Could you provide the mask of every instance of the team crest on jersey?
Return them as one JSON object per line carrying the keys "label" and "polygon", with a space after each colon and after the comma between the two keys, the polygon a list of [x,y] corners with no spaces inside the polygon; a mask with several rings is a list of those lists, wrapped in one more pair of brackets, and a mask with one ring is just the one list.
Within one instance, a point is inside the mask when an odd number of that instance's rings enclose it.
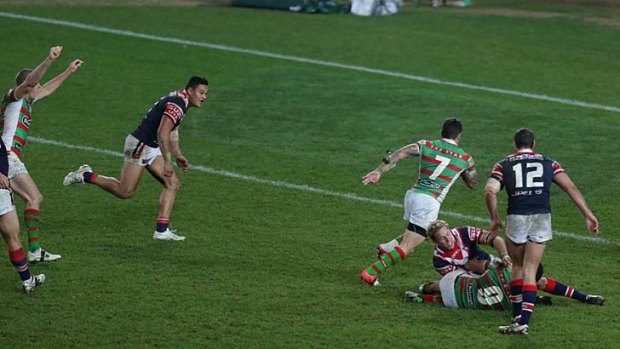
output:
{"label": "team crest on jersey", "polygon": [[31,119],[27,117],[25,117],[22,119],[22,123],[28,128],[30,127]]}

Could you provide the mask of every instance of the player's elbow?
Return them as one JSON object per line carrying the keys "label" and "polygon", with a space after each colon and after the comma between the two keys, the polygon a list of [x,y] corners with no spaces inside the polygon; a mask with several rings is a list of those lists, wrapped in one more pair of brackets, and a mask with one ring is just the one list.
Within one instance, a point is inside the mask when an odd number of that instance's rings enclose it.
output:
{"label": "player's elbow", "polygon": [[494,197],[497,195],[498,189],[493,186],[486,185],[483,191],[485,198]]}
{"label": "player's elbow", "polygon": [[475,189],[477,187],[478,181],[477,183],[477,178],[473,177],[475,178],[471,178],[467,181],[466,182],[467,187],[471,188],[469,189]]}

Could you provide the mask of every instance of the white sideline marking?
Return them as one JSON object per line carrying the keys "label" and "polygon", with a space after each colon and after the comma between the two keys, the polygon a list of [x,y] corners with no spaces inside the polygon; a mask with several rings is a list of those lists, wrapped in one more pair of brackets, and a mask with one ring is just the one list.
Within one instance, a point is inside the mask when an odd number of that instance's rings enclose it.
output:
{"label": "white sideline marking", "polygon": [[165,42],[190,46],[203,47],[218,50],[253,55],[303,63],[325,66],[405,79],[427,83],[482,91],[519,97],[593,109],[615,112],[620,112],[620,107],[586,102],[570,99],[505,89],[482,86],[471,84],[444,80],[397,72],[321,60],[303,57],[286,55],[269,52],[210,43],[193,41],[171,37],[167,37],[111,28],[97,26],[75,22],[23,15],[14,13],[0,11],[0,17],[10,18],[69,27],[92,31],[161,42]]}
{"label": "white sideline marking", "polygon": [[[200,165],[192,165],[191,169],[203,172],[235,179],[245,181],[289,189],[315,193],[328,196],[381,205],[402,208],[402,202],[369,198],[352,193],[346,193],[327,190],[306,185],[295,184],[282,181],[265,179],[224,170],[220,170]],[[28,139],[33,142],[57,146],[60,147],[97,153],[119,157],[124,157],[123,153],[89,146],[75,145],[57,141],[32,136]],[[554,231],[555,235],[572,239],[620,246],[619,241],[602,238],[596,238],[584,235],[566,232]],[[440,214],[456,218],[479,222],[488,223],[488,219],[476,216],[467,215],[456,212],[446,211],[442,210]]]}

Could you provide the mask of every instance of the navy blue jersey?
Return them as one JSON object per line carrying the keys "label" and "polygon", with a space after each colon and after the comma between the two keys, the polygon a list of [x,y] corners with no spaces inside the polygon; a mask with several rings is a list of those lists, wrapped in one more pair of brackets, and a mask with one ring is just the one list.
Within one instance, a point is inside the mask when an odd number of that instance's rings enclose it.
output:
{"label": "navy blue jersey", "polygon": [[179,125],[189,107],[189,100],[186,91],[177,90],[159,99],[149,110],[138,127],[131,134],[142,142],[151,147],[158,147],[158,143],[157,132],[164,115],[170,118],[173,122],[175,128]]}
{"label": "navy blue jersey", "polygon": [[433,265],[438,273],[444,275],[459,268],[463,268],[468,261],[472,259],[480,259],[487,260],[491,257],[478,246],[483,235],[483,230],[477,227],[465,226],[450,229],[450,232],[454,238],[455,242],[454,247],[448,251],[444,251],[437,246],[433,254]]}
{"label": "navy blue jersey", "polygon": [[550,191],[552,182],[555,175],[565,171],[558,162],[532,151],[521,151],[508,156],[496,164],[492,170],[491,177],[499,181],[502,187],[506,189],[508,196],[507,214],[524,215],[551,213],[550,199]]}

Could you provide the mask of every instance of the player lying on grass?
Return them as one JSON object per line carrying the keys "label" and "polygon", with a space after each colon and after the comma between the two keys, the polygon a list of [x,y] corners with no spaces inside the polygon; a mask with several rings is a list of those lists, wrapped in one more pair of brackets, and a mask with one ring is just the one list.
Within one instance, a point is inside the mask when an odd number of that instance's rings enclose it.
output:
{"label": "player lying on grass", "polygon": [[[491,265],[481,276],[461,269],[450,272],[437,281],[429,282],[420,285],[418,292],[407,291],[406,296],[408,300],[419,303],[442,303],[447,307],[492,310],[504,310],[511,309],[510,294],[511,271],[503,265]],[[559,295],[575,299],[586,304],[603,305],[605,299],[598,295],[589,295],[564,284],[551,277],[543,277],[543,267],[540,263],[536,277],[536,285],[538,289],[554,295]],[[538,301],[542,299],[549,300],[539,296]]]}
{"label": "player lying on grass", "polygon": [[[433,263],[437,271],[444,277],[440,280],[421,285],[419,289],[421,295],[409,291],[408,295],[413,301],[442,302],[449,307],[459,307],[485,309],[507,309],[511,304],[510,297],[511,261],[506,251],[506,245],[502,238],[483,229],[474,227],[459,227],[451,229],[444,220],[436,220],[429,225],[428,234],[431,241],[435,244],[436,248],[433,254]],[[562,295],[593,304],[603,304],[604,297],[586,295],[549,277],[542,277],[542,265],[538,265],[537,288],[552,294]],[[477,246],[482,243],[494,246],[502,257],[501,261],[496,257],[489,255]],[[513,307],[513,318],[518,315],[515,307]],[[512,299],[512,303],[519,304],[519,299]],[[424,294],[431,295],[425,298]]]}

